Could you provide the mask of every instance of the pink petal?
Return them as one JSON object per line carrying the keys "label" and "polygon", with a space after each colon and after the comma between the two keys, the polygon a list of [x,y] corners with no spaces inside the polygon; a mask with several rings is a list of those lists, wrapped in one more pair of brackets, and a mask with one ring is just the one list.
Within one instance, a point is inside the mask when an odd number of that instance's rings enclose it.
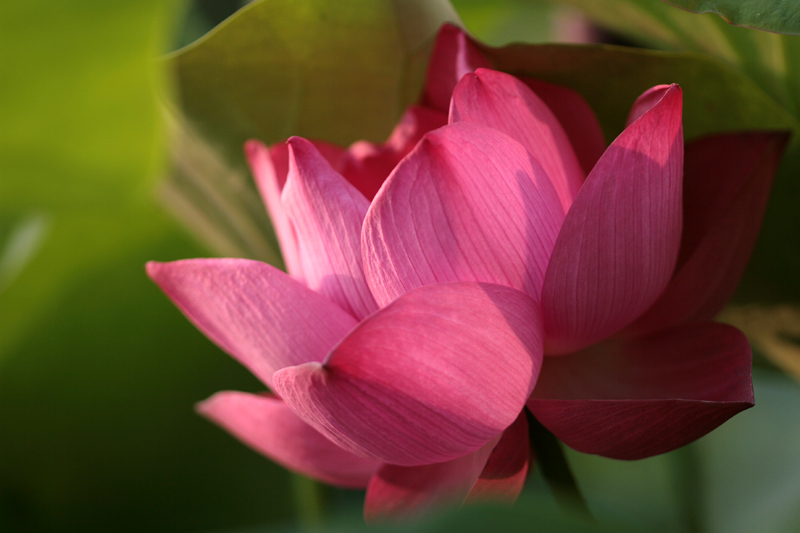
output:
{"label": "pink petal", "polygon": [[733,415],[754,404],[751,377],[751,349],[743,334],[731,326],[707,322],[673,328],[650,336],[604,343],[581,352],[561,357],[547,357],[540,378],[528,405],[536,418],[566,444],[579,451],[619,459],[638,459],[666,452],[687,444],[711,431]]}
{"label": "pink petal", "polygon": [[388,176],[401,159],[406,156],[426,132],[447,124],[447,116],[439,111],[419,106],[412,106],[405,113],[385,144],[377,144],[365,141],[359,141],[353,144],[335,168],[369,200],[373,198]]}
{"label": "pink petal", "polygon": [[449,281],[481,281],[511,286],[538,298],[546,266],[563,217],[563,212],[555,191],[539,165],[519,143],[495,130],[468,123],[459,123],[430,132],[398,166],[374,200],[365,220],[362,238],[365,272],[369,284],[379,304],[384,306],[403,293],[418,286]]}
{"label": "pink petal", "polygon": [[[245,143],[245,153],[247,158],[257,186],[268,211],[280,246],[287,271],[294,277],[298,279],[304,279],[297,250],[296,235],[281,202],[281,193],[286,182],[289,164],[288,144],[280,143],[267,148],[260,142],[256,140],[250,140]],[[343,157],[344,150],[338,146],[322,141],[313,141],[314,145],[326,159],[333,164]]]}
{"label": "pink petal", "polygon": [[276,145],[271,151],[258,141],[250,140],[245,145],[245,153],[247,158],[257,186],[267,209],[280,246],[287,271],[298,279],[302,279],[302,272],[298,255],[296,237],[292,226],[280,201],[281,192],[286,179],[288,153],[285,145]]}
{"label": "pink petal", "polygon": [[664,94],[671,86],[662,84],[653,87],[647,90],[638,97],[632,106],[626,122],[626,127],[629,126],[644,114],[655,106],[662,98]]}
{"label": "pink petal", "polygon": [[197,405],[198,412],[221,426],[250,447],[289,469],[326,483],[344,487],[363,488],[380,466],[379,462],[354,455],[338,447],[296,416],[280,399],[270,395],[255,395],[242,392],[224,391]]}
{"label": "pink petal", "polygon": [[147,274],[202,332],[246,367],[266,385],[271,386],[273,373],[281,368],[313,361],[322,361],[330,349],[357,325],[355,319],[326,298],[312,291],[283,272],[267,264],[245,259],[195,259],[164,263],[148,262]]}
{"label": "pink petal", "polygon": [[580,94],[569,88],[530,78],[522,78],[523,82],[531,88],[553,113],[563,128],[578,159],[585,175],[589,173],[605,150],[606,145],[602,129],[599,122],[590,106]]}
{"label": "pink petal", "polygon": [[518,497],[524,487],[527,477],[531,460],[528,429],[528,423],[524,411],[511,426],[505,430],[499,442],[494,448],[479,478],[473,487],[465,501],[468,503],[486,501],[498,501],[512,504]]}
{"label": "pink petal", "polygon": [[479,68],[493,68],[491,63],[461,29],[449,24],[445,24],[441,28],[436,41],[427,72],[425,92],[423,99],[424,104],[445,113],[449,110],[451,96],[456,85],[464,75]]}
{"label": "pink petal", "polygon": [[789,135],[783,132],[753,132],[715,135],[687,144],[684,177],[684,217],[681,250],[675,274],[664,293],[648,312],[628,328],[629,332],[647,332],[683,322],[706,320],[717,314],[733,294],[742,276],[756,241],[774,176]]}
{"label": "pink petal", "polygon": [[541,359],[539,306],[524,293],[503,286],[465,282],[423,287],[407,293],[363,322],[333,350],[324,364],[313,363],[284,369],[273,376],[274,385],[286,403],[303,419],[339,445],[356,453],[405,467],[447,461],[475,451],[497,436],[516,419],[535,383]]}
{"label": "pink petal", "polygon": [[582,187],[564,222],[548,266],[542,294],[542,305],[546,331],[546,353],[565,353],[585,347],[617,332],[642,314],[660,296],[670,279],[676,262],[681,236],[681,194],[683,147],[681,119],[681,90],[675,85],[664,90],[660,101],[625,130],[602,156]]}
{"label": "pink petal", "polygon": [[519,141],[541,165],[555,187],[565,212],[567,211],[583,182],[585,176],[567,136],[553,113],[531,89],[515,77],[505,73],[479,68],[474,74],[464,76],[457,86],[453,94],[450,111],[450,122],[471,122],[496,129]]}
{"label": "pink petal", "polygon": [[367,489],[364,512],[368,523],[387,518],[406,518],[420,515],[434,509],[448,505],[492,501],[512,503],[518,498],[527,476],[530,455],[527,420],[524,411],[511,426],[504,431],[502,436],[491,441],[476,452],[447,462],[409,467],[384,464],[371,480]]}
{"label": "pink petal", "polygon": [[367,522],[372,523],[388,519],[398,519],[416,517],[436,509],[451,505],[460,505],[470,492],[481,474],[491,453],[500,437],[489,442],[477,451],[450,461],[418,466],[401,466],[386,464],[381,467],[369,482],[365,499],[364,514]]}
{"label": "pink petal", "polygon": [[326,296],[356,317],[363,318],[378,308],[364,278],[360,242],[361,226],[369,204],[362,195],[328,164],[311,143],[303,139],[295,137],[289,140],[290,163],[287,182],[282,195],[282,201],[297,236],[298,252],[305,281],[310,288]]}

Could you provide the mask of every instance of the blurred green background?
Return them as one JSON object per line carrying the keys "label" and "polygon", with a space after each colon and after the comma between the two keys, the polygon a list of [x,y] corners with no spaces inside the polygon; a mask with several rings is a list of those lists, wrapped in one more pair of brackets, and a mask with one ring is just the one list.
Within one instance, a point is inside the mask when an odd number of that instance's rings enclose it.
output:
{"label": "blurred green background", "polygon": [[[80,2],[0,2],[0,532],[170,531],[231,532],[302,529],[309,519],[293,495],[309,487],[193,413],[192,405],[221,389],[260,390],[260,383],[197,332],[144,275],[144,262],[212,255],[212,251],[191,237],[157,200],[157,186],[171,171],[162,105],[171,97],[171,80],[160,56],[198,38],[242,4],[230,1],[88,0]],[[435,518],[419,527],[428,530],[486,530],[487,524],[524,531],[537,524],[545,530],[622,530],[797,531],[800,521],[800,386],[763,360],[756,372],[757,406],[685,450],[632,464],[569,453],[576,476],[598,520],[597,527],[576,523],[558,511],[538,474],[514,511],[489,509]],[[453,3],[468,28],[492,45],[520,40],[534,42],[563,37],[565,15],[544,2],[465,0]],[[342,532],[358,526],[362,494],[322,488],[326,515]]]}

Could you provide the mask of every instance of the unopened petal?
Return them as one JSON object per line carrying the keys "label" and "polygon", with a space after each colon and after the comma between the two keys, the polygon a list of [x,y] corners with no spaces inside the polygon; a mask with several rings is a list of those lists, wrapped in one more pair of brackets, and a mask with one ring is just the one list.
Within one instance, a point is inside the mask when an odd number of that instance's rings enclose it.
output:
{"label": "unopened petal", "polygon": [[282,369],[274,375],[275,389],[297,414],[336,443],[351,451],[402,466],[414,466],[451,460],[477,450],[496,437],[515,420],[535,383],[541,361],[540,318],[536,302],[523,293],[503,286],[473,283],[453,283],[424,287],[407,293],[363,322],[335,348],[324,364],[315,363]]}
{"label": "unopened petal", "polygon": [[449,110],[451,96],[456,85],[464,75],[479,68],[492,68],[492,64],[462,30],[450,24],[446,24],[440,29],[429,64],[426,79],[426,85],[423,100],[426,105],[445,113]]}
{"label": "unopened petal", "polygon": [[587,101],[577,92],[569,88],[535,79],[527,78],[521,78],[547,106],[553,113],[564,130],[586,176],[590,172],[606,148],[606,144],[601,126],[596,116]]}
{"label": "unopened petal", "polygon": [[447,115],[434,109],[419,106],[411,106],[403,116],[386,143],[378,144],[365,141],[359,141],[353,144],[339,161],[335,168],[369,200],[373,199],[375,195],[398,162],[409,153],[424,134],[447,123]]}
{"label": "unopened petal", "polygon": [[270,395],[258,395],[232,391],[220,392],[198,405],[198,412],[224,428],[250,447],[289,469],[329,484],[351,488],[364,488],[380,465],[377,461],[357,456],[340,448],[300,419],[279,399]]}
{"label": "unopened petal", "polygon": [[202,332],[246,367],[266,385],[271,386],[273,373],[281,368],[313,361],[322,361],[331,348],[356,326],[356,319],[324,297],[311,290],[285,273],[265,263],[242,259],[194,259],[165,263],[150,262],[146,265],[148,274],[181,310]]}
{"label": "unopened petal", "polygon": [[542,294],[542,303],[546,332],[546,353],[567,353],[587,346],[617,332],[635,320],[661,295],[672,275],[676,262],[681,239],[683,142],[681,120],[681,91],[676,85],[663,90],[660,101],[625,130],[611,145],[592,170],[565,219],[548,266]]}
{"label": "unopened petal", "polygon": [[528,405],[536,418],[566,444],[579,451],[619,459],[638,459],[666,452],[687,444],[709,432],[737,413],[752,406],[754,402],[751,377],[752,354],[744,334],[731,326],[707,322],[674,328],[648,336],[599,344],[585,351],[564,356],[546,358],[540,378]]}

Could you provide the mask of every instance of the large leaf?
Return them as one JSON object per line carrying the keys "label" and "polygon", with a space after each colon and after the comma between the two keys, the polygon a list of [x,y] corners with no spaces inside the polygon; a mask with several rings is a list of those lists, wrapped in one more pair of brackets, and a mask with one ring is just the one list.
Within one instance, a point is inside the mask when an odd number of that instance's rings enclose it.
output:
{"label": "large leaf", "polygon": [[[572,6],[579,9],[594,22],[638,43],[667,50],[702,52],[734,67],[748,76],[767,93],[796,116],[800,109],[800,86],[797,81],[800,74],[800,39],[793,37],[728,25],[719,17],[709,14],[698,16],[656,0],[551,0],[552,2]],[[754,4],[755,2],[732,0],[732,4]]]}
{"label": "large leaf", "polygon": [[379,141],[385,138],[406,105],[416,100],[421,87],[428,55],[438,26],[445,21],[458,21],[457,17],[447,0],[359,0],[347,2],[330,2],[322,0],[259,0],[245,7],[197,42],[175,53],[168,59],[177,74],[178,91],[183,111],[192,123],[216,145],[224,147],[236,161],[240,161],[243,142],[252,137],[272,144],[293,134],[345,144],[363,138]]}
{"label": "large leaf", "polygon": [[630,107],[637,96],[654,85],[668,83],[679,83],[684,93],[684,135],[689,139],[714,132],[751,129],[796,129],[799,125],[787,111],[739,71],[707,56],[694,53],[670,53],[611,46],[583,45],[512,45],[498,49],[484,48],[487,54],[501,70],[516,74],[529,76],[571,87],[583,95],[596,111],[607,135],[610,139],[622,130]]}
{"label": "large leaf", "polygon": [[764,0],[668,0],[669,4],[697,13],[705,13],[709,12],[719,14],[727,23],[765,30],[772,32],[791,34],[795,35],[800,34],[800,13],[795,0],[774,0],[765,2]]}

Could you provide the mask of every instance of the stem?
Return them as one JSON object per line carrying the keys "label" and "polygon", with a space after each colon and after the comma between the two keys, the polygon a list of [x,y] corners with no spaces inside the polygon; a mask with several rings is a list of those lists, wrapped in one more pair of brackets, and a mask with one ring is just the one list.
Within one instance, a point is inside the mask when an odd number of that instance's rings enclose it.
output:
{"label": "stem", "polygon": [[316,482],[300,474],[290,473],[298,522],[304,531],[321,531],[323,527],[323,517],[324,513],[323,494],[322,487]]}
{"label": "stem", "polygon": [[558,439],[537,420],[531,413],[527,412],[528,416],[529,434],[530,441],[533,452],[537,459],[544,478],[552,492],[558,505],[566,512],[579,514],[588,520],[593,520],[591,512],[584,498],[570,469]]}
{"label": "stem", "polygon": [[679,508],[687,533],[700,533],[704,531],[703,514],[703,486],[700,468],[700,459],[695,446],[689,445],[672,452],[671,457],[674,463],[675,483]]}

